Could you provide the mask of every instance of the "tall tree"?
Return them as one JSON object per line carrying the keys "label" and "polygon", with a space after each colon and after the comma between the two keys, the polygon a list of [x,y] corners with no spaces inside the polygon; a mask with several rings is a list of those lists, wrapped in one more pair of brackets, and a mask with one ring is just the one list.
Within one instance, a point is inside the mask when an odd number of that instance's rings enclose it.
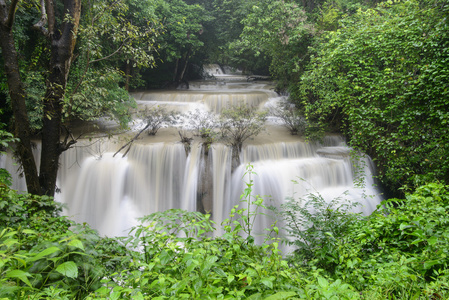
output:
{"label": "tall tree", "polygon": [[42,133],[42,153],[40,165],[40,171],[38,177],[37,169],[32,153],[30,135],[30,128],[25,101],[26,95],[20,73],[13,31],[16,11],[20,0],[15,0],[9,3],[0,0],[0,34],[2,53],[4,57],[4,63],[14,116],[15,130],[20,141],[18,147],[18,154],[25,173],[28,189],[30,193],[53,195],[55,189],[59,158],[60,154],[71,145],[73,141],[60,141],[62,110],[62,102],[73,55],[81,12],[81,0],[64,0],[63,5],[62,16],[58,15],[55,2],[50,0],[41,0],[41,19],[35,25],[48,39],[51,50],[43,109],[44,113]]}
{"label": "tall tree", "polygon": [[17,152],[23,166],[29,192],[37,194],[41,194],[37,169],[31,147],[30,126],[25,101],[26,95],[24,86],[19,71],[18,55],[15,47],[15,43],[13,29],[15,19],[15,15],[19,0],[15,0],[8,4],[4,0],[0,0],[0,42],[9,92],[11,100],[13,113],[15,121],[15,133],[19,140],[17,147]]}

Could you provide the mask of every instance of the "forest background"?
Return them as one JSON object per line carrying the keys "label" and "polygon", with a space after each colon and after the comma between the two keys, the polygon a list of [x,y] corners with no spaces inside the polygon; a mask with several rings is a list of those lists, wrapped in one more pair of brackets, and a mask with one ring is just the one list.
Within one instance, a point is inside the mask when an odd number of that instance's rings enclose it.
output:
{"label": "forest background", "polygon": [[[263,297],[301,295],[288,280],[275,287],[273,277],[281,268],[297,281],[304,267],[310,282],[295,283],[303,290],[327,298],[325,291],[334,288],[329,297],[352,291],[386,294],[398,297],[407,291],[410,297],[423,293],[440,296],[447,290],[447,249],[448,237],[446,215],[448,204],[446,185],[449,179],[448,103],[449,75],[449,4],[446,0],[380,1],[359,0],[312,1],[225,0],[203,1],[159,0],[73,1],[2,1],[0,5],[0,36],[1,42],[0,97],[3,147],[15,140],[30,192],[37,195],[54,195],[58,156],[76,142],[69,125],[76,120],[91,120],[107,116],[126,126],[133,103],[126,92],[133,89],[172,87],[201,76],[204,63],[216,63],[242,70],[246,74],[270,75],[277,82],[277,92],[289,94],[289,100],[307,120],[305,135],[310,139],[317,139],[325,133],[336,132],[343,134],[351,147],[371,155],[378,169],[378,179],[389,197],[407,197],[407,206],[398,200],[390,200],[395,205],[387,205],[389,214],[375,213],[370,220],[357,222],[351,230],[316,229],[320,237],[299,245],[308,249],[312,256],[300,256],[301,268],[293,268],[271,248],[271,262],[279,262],[272,273],[263,275],[235,267],[213,273],[228,283],[229,289],[215,292],[240,297],[259,294],[248,278],[258,277]],[[84,294],[74,289],[73,280],[80,284],[81,260],[73,259],[87,248],[88,238],[85,232],[62,238],[63,233],[57,230],[47,238],[58,244],[46,252],[40,236],[42,229],[31,228],[30,213],[48,199],[17,195],[8,189],[8,175],[2,172],[2,212],[7,216],[25,207],[22,222],[1,224],[2,284],[11,288],[6,293],[29,295],[39,290],[79,296],[110,292],[94,289],[103,277],[90,274],[83,287]],[[185,269],[193,272],[200,267],[198,289],[189,290],[173,278],[171,289],[158,291],[158,295],[201,293],[212,265],[224,257],[214,252],[209,261]],[[226,241],[250,252],[247,264],[267,265],[268,261],[249,262],[253,259],[267,259],[259,247],[239,238],[238,227],[228,231],[232,237],[212,241],[221,252]],[[33,137],[41,137],[46,156],[41,158],[39,173],[31,153]],[[164,249],[163,265],[182,258],[177,251]],[[55,215],[56,209],[51,204],[46,216],[67,223]],[[24,240],[22,234],[36,236],[36,245]],[[338,224],[353,216],[344,214],[336,218]],[[416,216],[428,206],[427,219]],[[127,265],[127,275],[140,269]],[[411,210],[395,210],[403,204]],[[399,273],[384,275],[396,268]],[[201,247],[194,243],[193,253]],[[119,295],[137,293],[137,289]],[[411,285],[401,285],[407,278]],[[174,246],[167,242],[160,247]],[[151,264],[147,257],[141,261]],[[117,248],[112,251],[131,251]],[[142,242],[139,234],[134,237]]]}

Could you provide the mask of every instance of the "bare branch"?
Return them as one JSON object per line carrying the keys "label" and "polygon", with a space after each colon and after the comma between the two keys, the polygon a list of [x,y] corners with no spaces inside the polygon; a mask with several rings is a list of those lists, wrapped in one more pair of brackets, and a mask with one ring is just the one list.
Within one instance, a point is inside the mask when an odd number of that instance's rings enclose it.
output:
{"label": "bare branch", "polygon": [[122,44],[112,53],[111,54],[104,57],[93,60],[88,63],[91,63],[97,62],[108,59],[113,56],[117,54],[123,47],[127,42],[130,39],[125,39],[127,40],[124,40]]}
{"label": "bare branch", "polygon": [[113,156],[114,157],[122,150],[127,147],[129,148],[125,152],[122,157],[125,157],[126,155],[129,151],[131,147],[133,142],[138,139],[138,138],[150,125],[150,123],[149,123],[140,131],[129,141],[118,150]]}
{"label": "bare branch", "polygon": [[[81,138],[82,135],[80,135],[76,138],[72,135],[71,131],[65,126],[62,127],[66,130],[66,135],[63,142],[60,143],[60,151],[61,153],[69,149],[72,145],[76,144],[79,138]],[[70,137],[70,142],[69,140]]]}
{"label": "bare branch", "polygon": [[49,34],[49,31],[44,27],[47,23],[47,16],[45,4],[45,0],[40,0],[41,12],[41,18],[37,23],[33,25],[33,28],[41,32],[46,36],[50,35]]}

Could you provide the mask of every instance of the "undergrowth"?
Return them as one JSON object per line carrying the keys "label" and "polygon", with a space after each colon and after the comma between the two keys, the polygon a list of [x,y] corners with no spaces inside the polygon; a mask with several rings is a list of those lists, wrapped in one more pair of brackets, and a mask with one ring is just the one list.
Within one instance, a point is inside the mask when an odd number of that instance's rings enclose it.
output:
{"label": "undergrowth", "polygon": [[[290,254],[282,253],[276,224],[267,230],[271,233],[262,244],[256,244],[251,234],[254,221],[263,205],[262,197],[252,194],[253,183],[250,179],[241,198],[241,204],[234,207],[223,224],[217,225],[206,215],[174,209],[149,215],[141,219],[139,225],[132,229],[127,238],[102,238],[86,224],[77,224],[59,215],[62,207],[50,198],[18,194],[5,184],[0,186],[0,299],[444,299],[449,297],[447,271],[449,244],[448,218],[449,198],[448,186],[434,183],[422,186],[404,199],[392,199],[383,202],[371,216],[364,217],[350,213],[350,206],[336,199],[328,204],[318,194],[303,200],[304,205],[298,206],[294,199],[290,199],[280,210],[286,226],[283,230],[289,233],[291,245],[297,249]],[[224,234],[220,236],[213,236],[214,228],[222,225]]]}

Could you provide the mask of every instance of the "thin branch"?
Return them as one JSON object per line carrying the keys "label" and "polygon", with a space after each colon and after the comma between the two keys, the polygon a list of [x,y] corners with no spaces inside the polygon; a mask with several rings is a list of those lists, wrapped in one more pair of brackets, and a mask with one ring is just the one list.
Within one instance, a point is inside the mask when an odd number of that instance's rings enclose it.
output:
{"label": "thin branch", "polygon": [[129,38],[125,40],[124,40],[122,44],[112,53],[111,54],[104,57],[93,60],[88,63],[91,63],[97,62],[108,59],[113,56],[117,54],[123,47],[127,42],[128,42]]}
{"label": "thin branch", "polygon": [[45,0],[45,4],[47,15],[48,31],[48,35],[50,35],[54,34],[55,22],[55,16],[54,5],[52,0]]}
{"label": "thin branch", "polygon": [[114,157],[122,150],[126,147],[129,146],[129,147],[125,153],[124,153],[122,157],[125,157],[126,155],[129,151],[132,145],[132,144],[140,135],[142,133],[150,126],[150,122],[148,122],[146,126],[138,133],[134,136],[134,138],[129,141],[118,150],[113,156]]}

